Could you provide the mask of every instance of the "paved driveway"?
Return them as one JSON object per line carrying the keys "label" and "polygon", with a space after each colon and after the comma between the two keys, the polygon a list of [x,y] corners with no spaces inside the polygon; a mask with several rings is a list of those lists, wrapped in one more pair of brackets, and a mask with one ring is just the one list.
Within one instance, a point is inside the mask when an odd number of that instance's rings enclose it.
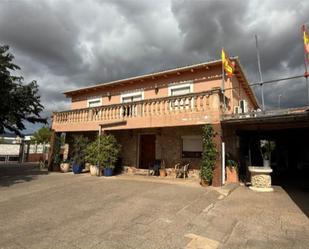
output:
{"label": "paved driveway", "polygon": [[41,172],[35,168],[27,166],[20,168],[0,166],[0,248],[148,248],[281,248],[309,248],[308,219],[285,193],[282,189],[276,189],[276,193],[266,194],[253,193],[244,187],[237,188],[232,194],[225,198],[212,188],[205,189],[197,187],[119,179],[115,178],[91,177],[87,174],[78,175]]}

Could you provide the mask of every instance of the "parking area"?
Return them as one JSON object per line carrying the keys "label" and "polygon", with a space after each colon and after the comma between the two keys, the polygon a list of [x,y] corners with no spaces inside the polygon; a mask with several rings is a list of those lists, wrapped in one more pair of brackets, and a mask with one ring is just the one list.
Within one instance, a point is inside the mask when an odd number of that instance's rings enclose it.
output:
{"label": "parking area", "polygon": [[110,178],[98,177],[92,177],[87,174],[74,175],[70,173],[50,173],[38,170],[36,166],[6,166],[0,165],[0,214],[1,218],[0,235],[0,248],[148,248],[282,248],[308,248],[309,242],[309,219],[281,187],[275,187],[275,193],[255,193],[244,187],[239,187],[226,197],[215,189],[210,187],[206,189],[196,186],[144,181],[114,177]]}

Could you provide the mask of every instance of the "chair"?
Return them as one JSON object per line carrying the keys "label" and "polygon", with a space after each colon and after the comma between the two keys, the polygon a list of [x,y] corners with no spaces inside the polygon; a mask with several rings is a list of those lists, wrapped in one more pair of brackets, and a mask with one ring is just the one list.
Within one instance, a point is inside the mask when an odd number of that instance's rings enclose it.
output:
{"label": "chair", "polygon": [[188,163],[182,166],[180,165],[182,164],[178,163],[175,166],[175,170],[176,174],[175,178],[179,177],[178,178],[184,177],[182,178],[186,179],[184,178],[188,177],[188,172],[190,164],[191,163]]}
{"label": "chair", "polygon": [[150,164],[148,171],[148,175],[158,176],[159,175],[159,171],[161,167],[162,160],[155,160],[154,164],[152,167]]}

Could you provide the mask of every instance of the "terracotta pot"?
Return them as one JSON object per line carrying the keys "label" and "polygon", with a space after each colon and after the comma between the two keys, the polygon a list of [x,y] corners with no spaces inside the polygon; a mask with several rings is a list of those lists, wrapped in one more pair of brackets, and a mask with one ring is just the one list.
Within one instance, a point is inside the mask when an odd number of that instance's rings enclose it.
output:
{"label": "terracotta pot", "polygon": [[99,172],[100,172],[99,168],[98,167],[94,165],[90,165],[90,175],[93,176],[100,176]]}
{"label": "terracotta pot", "polygon": [[210,185],[208,181],[204,180],[201,179],[200,184],[202,187],[208,187]]}
{"label": "terracotta pot", "polygon": [[226,183],[237,183],[239,182],[238,177],[238,175],[237,168],[236,168],[232,166],[227,166],[226,169]]}
{"label": "terracotta pot", "polygon": [[68,163],[61,163],[60,166],[61,172],[65,173],[69,172],[70,166],[70,164]]}
{"label": "terracotta pot", "polygon": [[166,175],[166,170],[165,169],[161,169],[159,170],[160,174],[160,177],[165,177]]}

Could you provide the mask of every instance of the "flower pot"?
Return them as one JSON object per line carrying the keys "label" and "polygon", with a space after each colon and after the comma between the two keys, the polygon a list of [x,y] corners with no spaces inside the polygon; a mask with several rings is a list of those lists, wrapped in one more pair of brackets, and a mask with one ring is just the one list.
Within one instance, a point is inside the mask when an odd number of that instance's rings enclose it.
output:
{"label": "flower pot", "polygon": [[270,160],[266,159],[264,159],[263,162],[263,166],[266,167],[270,167]]}
{"label": "flower pot", "polygon": [[238,178],[238,175],[236,167],[231,166],[227,166],[226,169],[226,183],[237,183],[239,182]]}
{"label": "flower pot", "polygon": [[159,170],[160,174],[160,177],[165,177],[166,175],[166,170],[165,169],[161,169]]}
{"label": "flower pot", "polygon": [[70,167],[70,164],[68,163],[61,163],[60,166],[61,171],[64,173],[70,172],[69,171]]}
{"label": "flower pot", "polygon": [[112,176],[113,174],[113,168],[104,168],[104,176]]}
{"label": "flower pot", "polygon": [[82,164],[73,164],[72,166],[72,170],[74,174],[78,174],[82,172],[83,168]]}
{"label": "flower pot", "polygon": [[90,165],[90,175],[93,176],[99,176],[100,175],[100,171],[98,167],[94,165]]}
{"label": "flower pot", "polygon": [[206,187],[210,185],[208,181],[201,179],[200,184],[201,186]]}

